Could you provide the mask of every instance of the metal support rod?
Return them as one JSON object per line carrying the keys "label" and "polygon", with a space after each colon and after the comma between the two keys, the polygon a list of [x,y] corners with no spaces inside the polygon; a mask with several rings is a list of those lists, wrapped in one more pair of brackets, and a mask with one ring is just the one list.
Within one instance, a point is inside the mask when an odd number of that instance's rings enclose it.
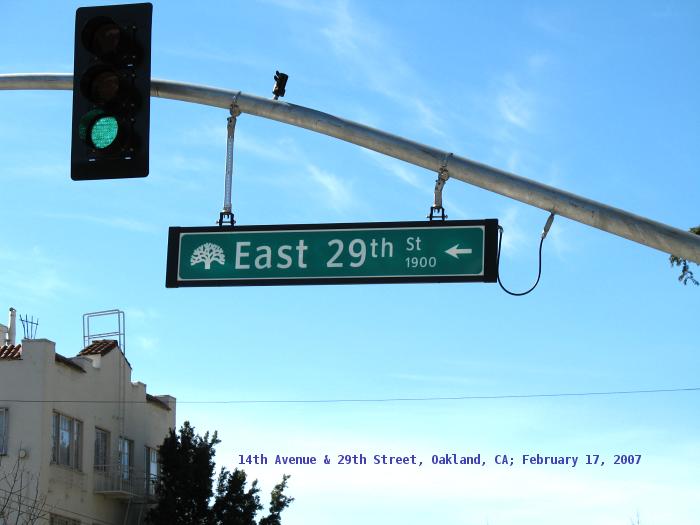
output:
{"label": "metal support rod", "polygon": [[232,210],[231,195],[233,164],[233,153],[234,139],[236,120],[236,116],[232,115],[227,120],[227,143],[226,162],[225,185],[225,192],[223,208],[222,212],[230,214]]}
{"label": "metal support rod", "polygon": [[454,154],[450,153],[444,156],[444,158],[438,171],[438,178],[436,182],[434,193],[434,201],[433,208],[443,209],[442,198],[442,191],[445,184],[449,178],[448,164]]}
{"label": "metal support rod", "polygon": [[434,195],[434,200],[433,207],[438,208],[443,208],[442,199],[442,192],[445,184],[449,176],[445,170],[441,170],[438,175],[435,186]]}
{"label": "metal support rod", "polygon": [[[695,262],[700,263],[700,236],[595,201],[458,156],[451,156],[449,171],[451,177],[593,227]],[[360,124],[309,108],[234,91],[204,86],[154,79],[151,85],[151,96],[190,102],[229,109],[235,97],[241,112],[266,118],[318,132],[388,155],[435,172],[439,171],[447,152]],[[0,75],[0,90],[50,89],[73,90],[72,74],[22,74]]]}

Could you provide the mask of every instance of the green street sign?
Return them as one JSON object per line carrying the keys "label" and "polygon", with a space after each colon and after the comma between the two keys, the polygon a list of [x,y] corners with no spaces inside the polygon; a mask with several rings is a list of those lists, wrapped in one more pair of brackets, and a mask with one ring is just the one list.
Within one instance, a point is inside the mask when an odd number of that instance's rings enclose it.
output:
{"label": "green street sign", "polygon": [[474,221],[359,223],[215,227],[170,227],[169,234],[166,287],[266,285],[390,283],[425,282],[495,282],[497,278],[497,218]]}

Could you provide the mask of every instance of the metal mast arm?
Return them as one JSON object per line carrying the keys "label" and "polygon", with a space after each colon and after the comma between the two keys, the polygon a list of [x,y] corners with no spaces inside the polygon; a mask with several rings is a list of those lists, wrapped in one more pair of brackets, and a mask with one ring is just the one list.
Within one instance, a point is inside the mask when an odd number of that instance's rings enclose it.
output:
{"label": "metal mast arm", "polygon": [[[689,260],[700,263],[700,236],[525,178],[453,154],[449,162],[449,173],[451,177],[596,228]],[[154,79],[151,86],[152,96],[230,109],[234,99],[241,112],[263,117],[328,135],[399,159],[435,172],[443,166],[447,152],[360,124],[309,108],[247,94],[232,90]],[[49,89],[72,90],[72,74],[14,74],[0,76],[0,90]]]}

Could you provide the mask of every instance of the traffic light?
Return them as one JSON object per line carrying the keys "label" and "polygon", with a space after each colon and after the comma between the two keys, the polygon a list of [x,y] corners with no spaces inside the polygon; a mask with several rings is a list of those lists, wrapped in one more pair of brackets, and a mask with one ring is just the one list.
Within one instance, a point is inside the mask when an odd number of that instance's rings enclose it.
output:
{"label": "traffic light", "polygon": [[71,179],[76,180],[87,180],[146,177],[149,170],[149,145],[152,3],[78,8],[76,14],[74,57],[71,167]]}

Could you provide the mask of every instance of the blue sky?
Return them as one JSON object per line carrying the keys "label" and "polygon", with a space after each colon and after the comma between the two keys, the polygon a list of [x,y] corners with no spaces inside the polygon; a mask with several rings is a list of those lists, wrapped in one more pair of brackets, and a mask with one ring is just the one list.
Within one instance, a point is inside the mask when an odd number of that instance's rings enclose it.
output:
{"label": "blue sky", "polygon": [[[116,308],[126,311],[126,351],[137,378],[151,391],[178,397],[178,423],[189,419],[199,431],[219,430],[218,464],[234,468],[237,454],[334,455],[352,453],[420,456],[424,466],[245,466],[267,493],[285,472],[292,474],[288,492],[297,499],[283,516],[285,525],[322,523],[483,524],[626,524],[639,513],[641,523],[697,524],[697,495],[700,490],[700,429],[697,392],[582,397],[334,404],[190,404],[186,401],[332,399],[477,396],[697,387],[700,358],[697,328],[698,288],[679,284],[665,254],[559,217],[545,243],[540,287],[524,298],[507,297],[494,283],[165,289],[167,227],[213,225],[223,200],[227,111],[160,99],[151,100],[151,174],[145,179],[77,183],[70,180],[70,92],[0,92],[0,305],[40,318],[38,336],[56,340],[58,353],[74,356],[82,346],[81,317],[85,312]],[[270,96],[276,68],[291,75],[284,100],[357,121],[685,229],[699,224],[700,8],[696,2],[387,2],[277,0],[258,2],[154,2],[152,76]],[[431,204],[435,174],[311,132],[243,114],[236,133],[233,209],[240,224],[422,220]],[[71,72],[75,2],[3,1],[0,72]],[[527,289],[536,277],[538,237],[548,213],[450,179],[443,197],[452,219],[498,218],[505,229],[501,274],[507,287]],[[493,464],[494,454],[537,454],[580,456],[577,468]],[[429,464],[432,454],[481,454],[488,464],[480,469]],[[639,466],[612,465],[614,454],[642,454]],[[582,467],[586,453],[605,456],[605,467]]]}

